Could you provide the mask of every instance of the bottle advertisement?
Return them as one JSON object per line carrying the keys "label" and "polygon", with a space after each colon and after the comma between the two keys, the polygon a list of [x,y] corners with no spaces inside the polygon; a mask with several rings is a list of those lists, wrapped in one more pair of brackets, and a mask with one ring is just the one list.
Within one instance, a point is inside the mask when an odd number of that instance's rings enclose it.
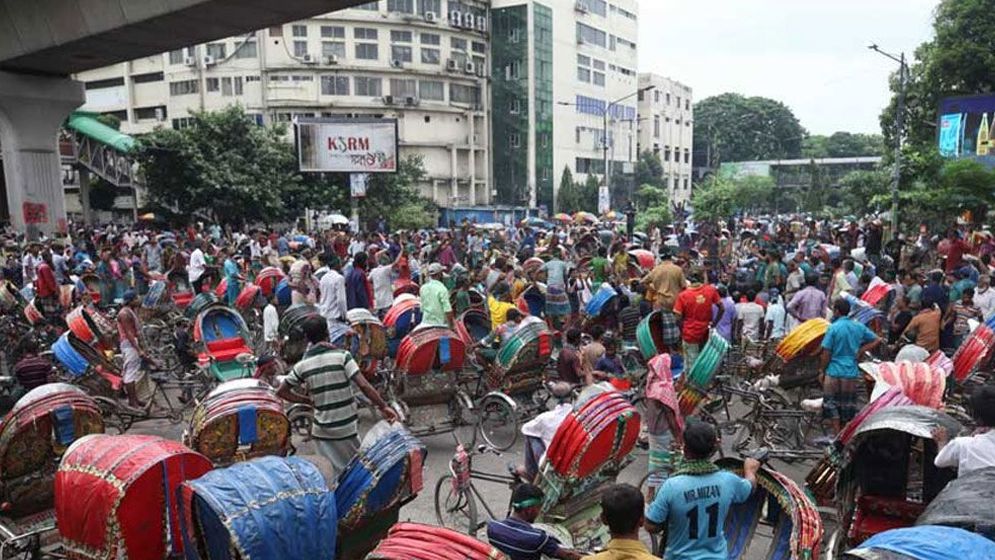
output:
{"label": "bottle advertisement", "polygon": [[977,159],[988,165],[995,167],[995,95],[988,94],[974,96],[947,98],[940,101],[937,140],[940,154],[947,158],[959,158],[968,157]]}

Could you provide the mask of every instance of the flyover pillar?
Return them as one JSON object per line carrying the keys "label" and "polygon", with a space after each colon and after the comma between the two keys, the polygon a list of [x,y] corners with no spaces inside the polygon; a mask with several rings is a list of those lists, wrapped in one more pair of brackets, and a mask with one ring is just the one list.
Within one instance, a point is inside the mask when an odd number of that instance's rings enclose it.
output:
{"label": "flyover pillar", "polygon": [[58,231],[65,231],[66,217],[60,158],[57,142],[57,134],[66,117],[85,100],[82,83],[66,78],[24,75],[0,71],[0,142],[11,222],[16,231],[26,232],[30,238],[36,238],[43,233],[49,236]]}

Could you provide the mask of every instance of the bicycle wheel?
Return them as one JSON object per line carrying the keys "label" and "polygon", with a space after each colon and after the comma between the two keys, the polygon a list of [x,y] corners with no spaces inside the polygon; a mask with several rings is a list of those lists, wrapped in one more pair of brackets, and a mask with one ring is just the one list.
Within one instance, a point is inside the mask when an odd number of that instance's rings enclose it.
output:
{"label": "bicycle wheel", "polygon": [[462,490],[455,488],[453,474],[446,474],[439,479],[435,488],[434,502],[437,521],[441,526],[460,532],[465,532],[471,536],[475,536],[477,531],[477,507],[472,492],[468,489]]}
{"label": "bicycle wheel", "polygon": [[484,398],[479,407],[479,416],[478,427],[480,434],[489,445],[500,451],[510,450],[517,440],[519,428],[519,421],[517,411],[506,399],[495,396]]}

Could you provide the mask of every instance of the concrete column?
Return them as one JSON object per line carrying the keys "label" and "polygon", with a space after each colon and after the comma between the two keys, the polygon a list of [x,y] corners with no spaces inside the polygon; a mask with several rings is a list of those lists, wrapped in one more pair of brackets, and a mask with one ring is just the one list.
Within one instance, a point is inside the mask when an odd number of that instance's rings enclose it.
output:
{"label": "concrete column", "polygon": [[477,143],[474,138],[476,134],[475,122],[476,116],[472,110],[467,113],[469,124],[469,145],[468,158],[469,180],[469,197],[470,199],[469,206],[476,206],[477,202],[476,197],[476,163],[475,159]]}
{"label": "concrete column", "polygon": [[83,218],[83,223],[88,226],[93,224],[93,216],[89,198],[91,189],[90,176],[89,170],[79,165],[78,171],[79,181],[79,192],[81,207]]}
{"label": "concrete column", "polygon": [[447,207],[455,207],[459,204],[457,203],[458,191],[458,154],[456,144],[452,144],[450,148],[451,170],[450,174],[451,178],[450,182],[451,192]]}
{"label": "concrete column", "polygon": [[63,122],[70,113],[85,101],[82,83],[70,79],[24,75],[0,71],[0,137],[11,222],[17,231],[26,231],[30,238],[36,238],[42,233],[49,235],[66,229],[66,217],[60,158],[57,143],[57,133]]}

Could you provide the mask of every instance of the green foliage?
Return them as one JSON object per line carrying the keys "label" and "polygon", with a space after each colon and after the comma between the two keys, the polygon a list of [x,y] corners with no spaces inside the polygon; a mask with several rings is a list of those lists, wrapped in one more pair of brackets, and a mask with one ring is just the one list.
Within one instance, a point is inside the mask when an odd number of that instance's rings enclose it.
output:
{"label": "green foliage", "polygon": [[639,154],[639,158],[636,164],[635,173],[635,181],[637,185],[650,185],[659,187],[663,185],[663,167],[658,154],[645,150]]}
{"label": "green foliage", "polygon": [[364,219],[376,220],[380,215],[386,218],[392,229],[414,229],[431,226],[437,221],[429,201],[421,197],[415,185],[423,181],[426,175],[422,156],[411,155],[399,160],[397,174],[371,174],[367,187],[367,195],[360,203],[360,212]]}
{"label": "green foliage", "polygon": [[891,177],[890,173],[884,170],[864,171],[860,170],[851,172],[840,179],[839,187],[835,192],[837,198],[836,203],[836,213],[841,216],[845,215],[862,216],[876,213],[890,208],[890,195]]}
{"label": "green foliage", "polygon": [[574,188],[574,182],[572,173],[569,166],[565,166],[562,175],[556,198],[556,212],[571,212],[566,208],[571,208],[576,206],[576,194]]}
{"label": "green foliage", "polygon": [[654,225],[661,227],[672,223],[673,217],[666,191],[662,188],[649,184],[643,184],[635,193],[636,204],[638,208],[635,224],[635,229],[646,232]]}
{"label": "green foliage", "polygon": [[773,208],[774,198],[774,182],[770,177],[751,176],[736,178],[713,176],[706,180],[693,191],[692,202],[696,221],[713,222],[725,220],[739,212],[746,211],[765,211]]}
{"label": "green foliage", "polygon": [[599,180],[596,174],[588,174],[585,183],[574,183],[572,175],[567,168],[562,177],[558,193],[557,204],[558,212],[573,213],[578,211],[597,212]]}
{"label": "green foliage", "polygon": [[117,187],[101,178],[98,178],[90,184],[89,199],[90,207],[94,210],[98,210],[109,211],[113,210],[115,200],[119,193]]}
{"label": "green foliage", "polygon": [[902,208],[905,213],[915,217],[919,221],[925,220],[940,226],[947,225],[955,218],[966,211],[970,211],[976,216],[982,216],[995,202],[995,173],[982,164],[973,160],[965,159],[950,161],[944,164],[938,175],[938,183],[931,185],[920,181],[901,193]]}
{"label": "green foliage", "polygon": [[120,130],[121,119],[114,115],[108,114],[98,114],[95,118],[98,122],[116,130]]}
{"label": "green foliage", "polygon": [[829,136],[819,135],[807,136],[802,143],[802,156],[808,158],[862,157],[871,156],[881,156],[884,152],[884,140],[882,136],[866,134],[844,132],[840,131]]}
{"label": "green foliage", "polygon": [[779,101],[762,97],[747,97],[732,92],[704,99],[695,105],[694,143],[696,151],[708,155],[708,166],[714,168],[722,162],[793,158],[800,157],[802,150],[802,140],[807,136],[804,129],[788,107]]}

